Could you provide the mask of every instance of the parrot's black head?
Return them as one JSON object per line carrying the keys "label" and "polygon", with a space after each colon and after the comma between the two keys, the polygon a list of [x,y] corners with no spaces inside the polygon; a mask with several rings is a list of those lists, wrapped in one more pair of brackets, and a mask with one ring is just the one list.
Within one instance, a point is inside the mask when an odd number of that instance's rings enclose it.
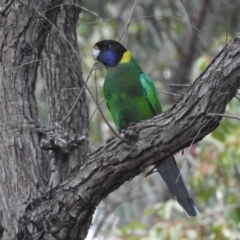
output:
{"label": "parrot's black head", "polygon": [[102,63],[107,67],[113,67],[117,65],[121,60],[125,52],[127,52],[127,50],[122,44],[117,41],[111,40],[104,40],[97,42],[94,46],[92,51],[92,55],[94,59],[94,60],[98,61]]}

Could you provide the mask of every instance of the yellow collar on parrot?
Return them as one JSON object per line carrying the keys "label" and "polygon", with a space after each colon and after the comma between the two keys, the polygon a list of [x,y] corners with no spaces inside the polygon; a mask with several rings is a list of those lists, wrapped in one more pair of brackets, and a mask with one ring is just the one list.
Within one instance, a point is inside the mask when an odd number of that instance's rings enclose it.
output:
{"label": "yellow collar on parrot", "polygon": [[123,58],[122,56],[120,63],[127,63],[131,61],[132,57],[131,53],[128,51],[127,51],[123,54]]}

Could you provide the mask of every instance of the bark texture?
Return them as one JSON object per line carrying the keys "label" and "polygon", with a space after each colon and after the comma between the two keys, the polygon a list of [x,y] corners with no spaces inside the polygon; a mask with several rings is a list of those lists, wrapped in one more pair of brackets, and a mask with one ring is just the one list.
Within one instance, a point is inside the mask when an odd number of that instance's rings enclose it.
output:
{"label": "bark texture", "polygon": [[1,6],[0,31],[0,101],[0,171],[0,208],[1,224],[12,240],[18,239],[16,235],[20,225],[20,218],[23,222],[23,215],[29,202],[41,196],[44,192],[48,175],[47,169],[49,165],[46,158],[46,154],[40,149],[39,144],[41,136],[34,129],[38,128],[36,101],[34,93],[39,58],[47,33],[46,29],[50,29],[52,25],[49,21],[54,22],[58,12],[58,7],[46,12],[46,9],[59,5],[61,1],[53,1],[44,0],[40,1],[23,1],[5,1],[5,5]]}
{"label": "bark texture", "polygon": [[[56,21],[56,26],[52,27],[51,31],[46,40],[43,51],[42,56],[44,60],[41,64],[41,70],[49,112],[49,124],[52,125],[56,122],[62,120],[67,115],[70,110],[80,91],[81,92],[81,96],[74,109],[63,125],[64,131],[71,133],[87,136],[88,132],[88,109],[85,90],[82,91],[84,85],[83,83],[81,65],[81,60],[79,56],[79,51],[77,43],[76,29],[78,17],[81,10],[81,8],[77,6],[83,3],[79,0],[68,1],[67,5],[62,5]],[[62,179],[79,163],[84,160],[87,152],[87,141],[84,141],[80,147],[73,151],[70,158],[61,166],[60,173]]]}
{"label": "bark texture", "polygon": [[101,200],[124,183],[143,171],[149,166],[156,163],[161,157],[162,162],[167,157],[177,152],[195,142],[199,141],[218,126],[221,117],[215,116],[209,116],[209,113],[224,113],[226,105],[235,95],[240,85],[240,38],[234,38],[216,57],[208,68],[192,85],[173,107],[169,111],[150,120],[143,121],[133,126],[129,127],[124,136],[132,143],[128,144],[118,139],[114,139],[87,158],[85,163],[79,166],[59,188],[46,199],[39,199],[35,205],[25,211],[24,220],[25,229],[30,223],[35,232],[42,233],[42,239],[46,239],[50,236],[56,239],[84,239],[89,229],[94,211]]}

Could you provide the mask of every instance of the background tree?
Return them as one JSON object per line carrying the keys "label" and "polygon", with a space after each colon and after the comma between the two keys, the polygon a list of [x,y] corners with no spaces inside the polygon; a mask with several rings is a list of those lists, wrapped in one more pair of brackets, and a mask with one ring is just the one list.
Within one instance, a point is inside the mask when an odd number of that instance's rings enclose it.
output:
{"label": "background tree", "polygon": [[[96,206],[111,192],[156,162],[155,155],[161,153],[162,159],[201,139],[218,125],[220,117],[206,116],[206,112],[223,113],[227,103],[236,93],[239,83],[239,42],[238,37],[218,54],[217,58],[201,77],[178,101],[172,110],[154,120],[144,122],[132,127],[132,131],[137,132],[136,139],[130,139],[138,148],[130,147],[117,138],[87,158],[87,141],[81,141],[81,135],[87,137],[88,113],[80,60],[84,59],[82,66],[89,63],[89,59],[78,55],[77,39],[75,29],[82,2],[78,1],[67,2],[59,1],[21,1],[11,2],[5,1],[1,7],[0,37],[1,45],[1,95],[0,110],[1,141],[0,150],[1,154],[0,195],[1,225],[11,239],[52,239],[84,239],[89,228]],[[239,8],[237,0],[226,3],[204,1],[200,2],[184,1],[171,2],[139,1],[134,9],[130,26],[124,38],[124,44],[129,47],[144,68],[148,70],[154,79],[160,80],[159,76],[169,84],[171,78],[176,83],[187,83],[191,82],[191,76],[197,75],[226,42],[228,35],[235,35],[238,24]],[[177,211],[168,211],[171,201],[166,206],[160,205],[148,210],[149,218],[141,224],[131,222],[144,214],[137,206],[145,206],[168,198],[168,194],[159,195],[158,179],[153,175],[139,182],[136,179],[134,184],[154,192],[146,200],[125,187],[119,190],[128,193],[127,200],[132,201],[138,199],[137,204],[116,207],[127,199],[109,196],[103,203],[109,207],[106,212],[98,211],[110,220],[109,213],[118,218],[118,236],[130,239],[130,235],[140,239],[157,235],[167,239],[172,236],[191,239],[195,237],[199,239],[211,234],[224,238],[230,232],[233,237],[237,230],[237,224],[239,217],[237,195],[232,193],[230,189],[237,191],[238,181],[238,163],[230,163],[229,156],[238,159],[238,153],[233,146],[237,144],[235,136],[225,136],[230,132],[236,134],[238,130],[237,124],[227,119],[208,141],[202,154],[207,161],[202,163],[193,180],[193,184],[200,208],[202,206],[202,219],[210,222],[219,209],[213,209],[213,215],[203,211],[209,206],[223,207],[228,204],[234,211],[228,211],[223,217],[223,223],[210,224],[207,228],[201,219],[196,219],[193,225]],[[85,3],[84,7],[91,10],[83,14],[78,27],[80,47],[90,51],[92,44],[102,38],[116,38],[120,36],[132,9],[133,2],[107,1],[103,4],[97,3]],[[38,123],[37,104],[34,92],[39,64],[44,85],[49,112],[49,126],[54,126],[48,140],[42,142],[40,148],[40,141],[47,131]],[[103,226],[108,231],[107,223],[96,217],[99,223],[94,229],[96,236]],[[81,97],[70,115],[63,123],[64,116],[69,113],[77,96]],[[195,156],[198,147],[194,147],[187,156]],[[93,80],[89,85],[96,93],[96,87]],[[106,22],[98,22],[102,18],[112,18]],[[184,61],[177,62],[184,58],[189,63],[181,67]],[[97,12],[101,17],[94,18],[92,12]],[[216,188],[219,179],[224,179],[223,183]],[[185,71],[177,78],[173,77],[179,75],[179,68]],[[98,132],[105,132],[104,128],[98,127]],[[197,67],[193,63],[197,58],[199,62]],[[39,107],[40,120],[44,118]],[[187,105],[191,95],[192,105]],[[194,51],[188,51],[188,43]],[[99,138],[92,134],[91,138],[95,140]],[[120,207],[122,211],[124,215],[118,214]],[[91,103],[91,113],[95,107]],[[77,137],[72,137],[72,133],[77,133]],[[53,151],[47,153],[42,148]],[[38,84],[36,94],[40,93]],[[99,104],[101,95],[97,94]],[[72,151],[78,145],[79,150]],[[70,132],[70,137],[63,132]],[[131,207],[130,214],[125,214]],[[204,180],[198,176],[205,175]],[[205,50],[212,55],[204,54]],[[90,69],[83,68],[87,73]],[[231,107],[237,106],[236,101]],[[224,18],[219,18],[220,12]],[[108,134],[101,139],[107,139]],[[179,114],[187,111],[186,115]],[[131,223],[124,227],[124,223]],[[155,199],[149,202],[150,197]],[[220,165],[216,164],[218,158]],[[217,36],[217,40],[211,40]]]}

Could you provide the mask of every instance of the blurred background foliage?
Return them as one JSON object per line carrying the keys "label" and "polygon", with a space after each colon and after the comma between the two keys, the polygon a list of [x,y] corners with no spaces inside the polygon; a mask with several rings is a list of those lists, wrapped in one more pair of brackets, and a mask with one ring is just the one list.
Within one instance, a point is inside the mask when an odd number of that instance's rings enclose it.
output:
{"label": "blurred background foliage", "polygon": [[[192,195],[200,211],[200,216],[196,218],[188,218],[176,201],[172,199],[171,195],[158,174],[153,174],[147,177],[145,173],[124,184],[121,188],[109,195],[99,206],[94,216],[93,224],[87,239],[104,239],[108,240],[121,239],[129,240],[180,239],[240,239],[240,148],[240,128],[239,120],[224,118],[216,130],[199,143],[176,155],[179,166],[182,166],[182,173],[191,190]],[[192,0],[163,0],[159,1],[151,0],[139,0],[132,14],[130,24],[121,41],[132,53],[144,71],[154,79],[158,91],[180,94],[184,93],[185,88],[169,88],[170,83],[189,84],[195,80],[208,65],[213,57],[221,50],[230,39],[238,34],[240,25],[240,0],[204,0],[200,1]],[[135,0],[106,0],[102,1],[84,1],[82,6],[99,15],[97,16],[87,11],[81,11],[77,32],[84,77],[86,78],[93,63],[91,53],[93,44],[102,39],[119,39],[130,15]],[[96,109],[96,105],[89,96],[89,109],[91,118],[89,122],[90,130],[89,144],[90,152],[102,145],[112,134]],[[105,74],[105,69],[101,68],[91,76],[88,85],[104,112],[106,117],[113,126],[111,117],[105,105],[102,93],[102,86]],[[40,78],[36,90],[39,106],[39,120],[43,125],[47,125],[46,113],[47,108]],[[227,107],[226,114],[240,116],[239,99],[233,99]],[[173,95],[165,93],[158,93],[165,109],[170,108],[175,99]],[[63,91],[71,91],[70,88]]]}

